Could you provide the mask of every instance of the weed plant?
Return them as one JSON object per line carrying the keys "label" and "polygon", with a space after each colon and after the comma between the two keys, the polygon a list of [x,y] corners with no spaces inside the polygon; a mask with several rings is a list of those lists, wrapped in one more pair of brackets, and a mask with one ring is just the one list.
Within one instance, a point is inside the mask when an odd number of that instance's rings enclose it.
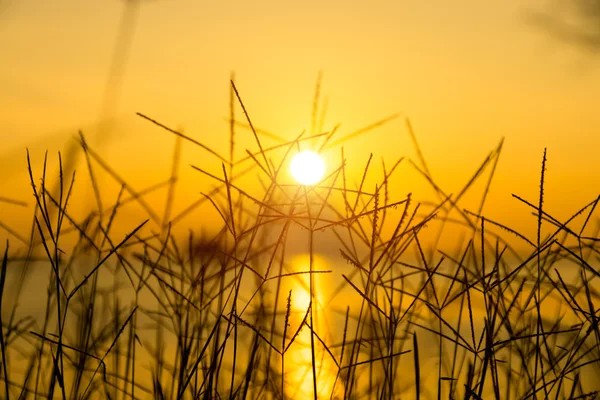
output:
{"label": "weed plant", "polygon": [[[502,140],[458,194],[447,194],[433,179],[408,120],[406,124],[418,158],[383,165],[383,175],[374,187],[366,187],[375,161],[370,157],[357,184],[348,174],[343,145],[398,117],[393,116],[341,137],[338,127],[324,132],[319,121],[319,84],[316,93],[311,131],[287,141],[255,128],[233,81],[231,82],[230,153],[226,158],[200,142],[145,115],[139,117],[176,136],[170,180],[137,192],[89,146],[83,132],[78,139],[85,161],[84,174],[65,167],[58,156],[58,177],[48,177],[46,158],[42,170],[34,170],[28,152],[29,177],[35,202],[31,234],[25,238],[5,224],[0,225],[11,237],[3,252],[0,285],[1,398],[98,399],[282,399],[287,398],[360,399],[427,398],[478,399],[595,398],[599,388],[600,332],[598,325],[598,217],[594,215],[600,196],[562,222],[544,210],[544,184],[547,159],[544,149],[537,200],[514,195],[514,206],[529,209],[537,226],[537,237],[528,237],[481,213],[502,149]],[[200,164],[192,168],[215,181],[213,188],[177,215],[174,206],[182,145],[198,146],[223,164],[220,171],[210,171]],[[333,148],[340,152],[339,162],[317,186],[301,186],[285,180],[288,159],[306,142],[319,151]],[[390,183],[400,163],[408,163],[434,188],[436,199],[419,203],[390,189]],[[213,206],[222,219],[210,234],[190,230],[187,238],[178,238],[171,230],[203,204]],[[91,212],[82,220],[74,217],[69,209],[74,185],[86,175],[95,197]],[[111,231],[126,204],[136,204],[147,213],[147,219],[131,226],[128,235],[116,237]],[[235,160],[236,132],[243,124],[252,132],[258,150]],[[36,311],[21,310],[26,284],[42,271],[48,277],[35,293]],[[438,245],[444,229],[459,226],[466,239],[451,252]],[[116,199],[108,207],[97,177],[100,170],[122,187]],[[462,209],[460,200],[481,179],[485,188],[478,209]],[[154,212],[146,197],[160,189],[168,193],[162,217]],[[326,234],[337,262],[327,263],[319,252]],[[0,200],[3,211],[23,204],[4,195]],[[427,230],[436,232],[432,246],[425,246],[422,237]],[[267,148],[261,141],[268,135],[280,143]],[[259,177],[250,189],[242,185],[247,176]],[[236,120],[235,107],[241,107],[244,123]],[[304,254],[300,269],[296,264],[298,249]]]}

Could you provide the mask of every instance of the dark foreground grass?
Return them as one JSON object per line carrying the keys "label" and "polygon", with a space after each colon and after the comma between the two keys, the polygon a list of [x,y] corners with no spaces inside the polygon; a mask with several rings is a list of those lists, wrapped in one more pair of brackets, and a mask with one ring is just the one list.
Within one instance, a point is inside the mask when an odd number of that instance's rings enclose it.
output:
{"label": "dark foreground grass", "polygon": [[[232,81],[229,158],[223,157],[201,143],[141,113],[141,117],[176,136],[170,180],[137,192],[88,145],[82,132],[79,140],[95,202],[85,219],[77,219],[68,210],[76,175],[64,169],[59,155],[59,174],[48,187],[46,158],[42,171],[28,170],[36,205],[30,237],[26,238],[2,223],[12,238],[5,246],[0,277],[1,398],[117,399],[308,398],[497,398],[595,398],[600,385],[600,331],[598,327],[598,217],[594,215],[600,196],[580,209],[567,221],[560,221],[544,210],[545,151],[542,159],[538,199],[526,199],[514,194],[514,205],[530,209],[538,233],[533,239],[481,214],[502,148],[501,141],[458,194],[446,194],[432,177],[410,125],[406,124],[418,156],[416,161],[400,159],[392,165],[383,163],[383,176],[374,187],[366,187],[374,167],[371,156],[357,184],[347,174],[342,144],[397,117],[385,118],[365,128],[339,137],[337,127],[323,134],[317,85],[311,129],[290,142],[255,128]],[[221,171],[209,171],[199,164],[192,168],[214,180],[214,187],[177,215],[173,208],[182,144],[188,142],[222,161]],[[307,187],[284,183],[286,160],[307,140],[317,149],[340,148],[340,162],[319,185]],[[400,163],[409,163],[436,191],[435,201],[416,203],[410,194],[399,196],[390,189],[390,182]],[[211,204],[223,220],[210,236],[192,231],[183,240],[171,231],[202,204]],[[148,219],[131,225],[128,235],[117,237],[111,231],[128,203],[138,203]],[[258,151],[235,161],[235,129],[243,124],[253,132]],[[96,177],[102,171],[122,187],[117,197],[109,207]],[[438,245],[445,229],[460,227],[465,239],[451,252]],[[485,187],[477,209],[462,209],[460,200],[481,179]],[[146,195],[165,188],[168,197],[161,217],[147,201]],[[324,263],[318,249],[324,239],[337,254],[337,264]],[[44,270],[48,278],[34,295],[26,293],[27,282]],[[29,313],[18,306],[26,296],[35,296],[36,309]],[[4,195],[0,199],[3,210],[23,204]],[[240,104],[246,123],[235,121],[235,104]],[[241,186],[247,176],[258,176],[259,185]],[[435,230],[433,244],[424,246],[423,234]],[[298,247],[306,254],[299,268],[294,263]],[[267,136],[280,143],[266,148],[260,141]]]}

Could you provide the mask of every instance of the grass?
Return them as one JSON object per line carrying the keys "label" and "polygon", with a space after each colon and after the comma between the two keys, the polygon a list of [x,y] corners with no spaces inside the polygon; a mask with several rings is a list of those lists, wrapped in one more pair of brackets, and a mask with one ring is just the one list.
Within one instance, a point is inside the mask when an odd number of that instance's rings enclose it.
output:
{"label": "grass", "polygon": [[[338,128],[322,133],[324,106],[320,108],[320,77],[316,87],[310,132],[289,141],[255,128],[231,76],[229,158],[142,113],[138,116],[176,136],[169,180],[137,192],[88,145],[82,132],[79,139],[94,200],[91,213],[78,220],[69,208],[77,175],[58,158],[59,173],[54,187],[48,187],[47,158],[41,171],[34,171],[28,152],[29,177],[35,202],[31,233],[25,238],[5,224],[0,225],[11,238],[5,246],[0,277],[1,377],[3,398],[113,399],[324,398],[590,399],[597,397],[600,354],[597,303],[599,218],[594,215],[600,196],[575,212],[566,222],[555,218],[543,207],[547,156],[543,152],[538,200],[527,200],[515,194],[515,205],[529,208],[538,229],[534,239],[481,214],[503,146],[501,140],[458,194],[447,194],[433,178],[408,119],[407,126],[418,160],[400,159],[391,166],[382,161],[383,177],[371,188],[374,160],[370,155],[358,184],[351,183],[342,145],[398,117],[394,115],[339,138]],[[183,143],[199,147],[223,164],[215,173],[198,164],[191,167],[214,182],[213,188],[177,215],[174,207]],[[340,149],[340,161],[320,184],[306,188],[285,181],[287,159],[306,142],[321,150]],[[436,200],[417,203],[410,194],[401,197],[390,188],[399,164],[408,162],[435,190]],[[213,207],[222,220],[209,234],[192,231],[182,239],[173,229],[203,204]],[[47,270],[46,292],[37,287],[34,316],[20,309],[27,282]],[[124,237],[111,233],[128,204],[137,204],[148,216],[131,226]],[[236,132],[241,126],[252,131],[257,151],[235,160]],[[477,210],[462,209],[460,200],[482,179],[484,188]],[[464,240],[450,251],[441,246],[441,237],[448,227],[460,227]],[[96,176],[109,175],[121,188],[111,206]],[[145,197],[163,188],[168,196],[161,216]],[[24,202],[2,195],[2,208],[23,207]],[[245,189],[243,182],[252,173],[259,184]],[[324,246],[337,252],[336,261],[321,254]],[[235,106],[240,105],[245,122],[236,120]],[[279,142],[265,147],[265,137]],[[298,247],[306,256],[298,262]],[[433,232],[433,242],[422,239]]]}

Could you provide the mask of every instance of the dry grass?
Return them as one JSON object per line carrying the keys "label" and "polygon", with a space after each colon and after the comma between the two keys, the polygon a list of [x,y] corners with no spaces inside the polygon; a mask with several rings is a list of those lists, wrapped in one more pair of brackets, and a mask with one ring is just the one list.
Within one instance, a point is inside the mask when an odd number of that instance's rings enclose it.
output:
{"label": "dry grass", "polygon": [[[41,173],[28,167],[36,207],[29,239],[0,223],[13,238],[5,247],[0,278],[2,393],[4,398],[153,398],[157,399],[226,398],[446,398],[596,398],[600,336],[597,311],[598,230],[589,233],[598,218],[594,213],[600,197],[578,210],[564,223],[543,209],[546,151],[543,157],[537,205],[516,195],[515,203],[530,208],[538,225],[537,236],[532,239],[481,214],[502,149],[501,141],[458,194],[446,194],[433,179],[408,120],[407,125],[419,160],[409,162],[435,190],[438,199],[423,205],[390,190],[390,183],[402,159],[390,166],[383,163],[383,176],[373,188],[366,189],[367,176],[372,176],[373,160],[370,156],[358,185],[352,186],[348,176],[342,147],[339,163],[319,185],[308,187],[285,184],[282,178],[287,160],[305,140],[323,149],[339,146],[398,117],[394,115],[337,139],[337,128],[320,134],[324,110],[319,107],[320,79],[316,87],[310,133],[266,148],[261,141],[263,136],[278,137],[255,128],[232,79],[229,160],[198,141],[147,116],[138,115],[176,136],[170,180],[137,192],[88,145],[82,132],[80,142],[95,200],[93,212],[79,221],[68,210],[76,175],[64,176],[60,157],[56,189],[48,190],[46,159]],[[215,187],[177,215],[173,209],[183,140],[222,160],[222,170],[213,173],[198,165],[192,167],[214,180]],[[211,204],[223,220],[211,237],[192,232],[183,240],[172,234],[172,226],[202,204]],[[19,300],[33,267],[48,266],[47,288],[36,297],[42,312],[20,317]],[[133,201],[147,212],[147,220],[134,225],[124,239],[110,233],[124,205]],[[259,151],[235,161],[236,128],[242,126],[251,128]],[[324,267],[315,245],[322,232],[332,238],[341,267]],[[449,225],[463,227],[465,241],[451,253],[437,246],[443,230]],[[117,198],[109,208],[95,177],[100,170],[122,187]],[[460,200],[480,179],[487,179],[478,210],[464,210]],[[145,199],[145,195],[166,187],[168,199],[161,218]],[[262,184],[259,196],[243,188],[242,176],[255,172]],[[294,268],[291,246],[299,243],[307,255],[305,268]],[[433,246],[424,247],[421,238],[426,229],[438,229]],[[3,207],[24,206],[20,201],[2,196]],[[235,121],[235,105],[240,104],[246,122]],[[515,239],[528,248],[526,254],[517,251],[511,243]],[[65,235],[76,239],[74,246],[63,244]],[[572,279],[564,279],[565,264]]]}

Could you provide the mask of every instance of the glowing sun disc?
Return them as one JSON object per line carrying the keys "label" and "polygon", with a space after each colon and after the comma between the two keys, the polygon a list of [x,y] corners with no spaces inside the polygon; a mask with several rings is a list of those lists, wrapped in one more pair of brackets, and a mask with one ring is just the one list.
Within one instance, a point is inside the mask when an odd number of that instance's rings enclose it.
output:
{"label": "glowing sun disc", "polygon": [[323,178],[325,171],[325,164],[322,157],[317,153],[310,151],[305,151],[303,152],[297,153],[291,161],[290,170],[293,177],[299,184],[306,185],[313,185],[319,182]]}

